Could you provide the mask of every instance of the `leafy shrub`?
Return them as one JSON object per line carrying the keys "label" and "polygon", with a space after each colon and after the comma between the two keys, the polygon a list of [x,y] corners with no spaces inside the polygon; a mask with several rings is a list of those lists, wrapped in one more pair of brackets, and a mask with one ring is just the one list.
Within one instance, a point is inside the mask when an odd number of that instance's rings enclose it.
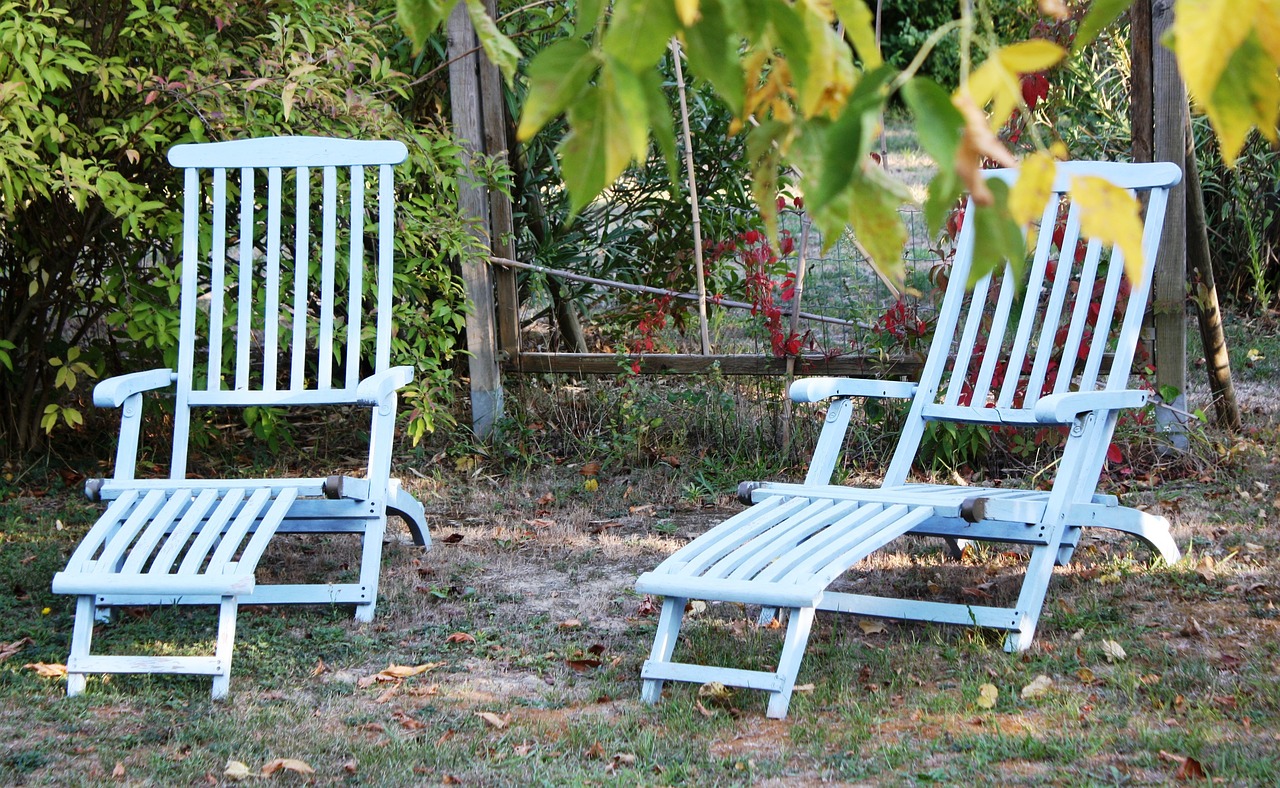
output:
{"label": "leafy shrub", "polygon": [[[39,0],[33,3],[0,3],[0,441],[15,452],[31,449],[57,424],[79,425],[86,378],[152,366],[171,366],[176,358],[180,175],[163,161],[166,150],[176,143],[284,134],[401,139],[410,145],[410,161],[401,170],[393,362],[416,365],[419,379],[405,395],[412,412],[411,434],[417,439],[447,413],[446,385],[463,320],[464,293],[448,261],[476,247],[455,198],[462,150],[434,119],[437,104],[422,100],[413,72],[425,64],[411,59],[387,1],[367,9],[320,0],[286,8],[265,0],[230,5],[214,1],[97,3],[76,0]],[[494,180],[504,175],[502,166],[480,159],[469,176]]]}

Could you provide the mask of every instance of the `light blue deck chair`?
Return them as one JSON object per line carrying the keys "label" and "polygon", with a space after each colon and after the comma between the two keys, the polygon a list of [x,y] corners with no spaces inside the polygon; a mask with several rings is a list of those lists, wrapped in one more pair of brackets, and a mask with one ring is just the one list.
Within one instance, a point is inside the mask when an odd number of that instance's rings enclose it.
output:
{"label": "light blue deck chair", "polygon": [[[785,717],[816,610],[1006,630],[1005,650],[1024,650],[1031,644],[1054,566],[1068,562],[1084,527],[1097,526],[1127,532],[1145,541],[1170,563],[1180,558],[1166,520],[1120,505],[1114,497],[1094,494],[1120,410],[1147,404],[1149,391],[1129,389],[1130,373],[1149,292],[1169,191],[1182,176],[1173,164],[1059,163],[1052,197],[1042,218],[1034,250],[1019,283],[1015,269],[1006,264],[968,289],[975,242],[974,209],[967,210],[931,348],[918,383],[826,378],[801,379],[790,388],[794,401],[827,403],[825,420],[804,484],[745,483],[739,495],[753,505],[685,545],[636,582],[641,593],[665,596],[651,654],[642,669],[642,699],[658,702],[665,680],[712,683],[769,691],[768,717]],[[828,588],[856,563],[905,534],[938,536],[951,541],[983,540],[1030,545],[1031,551],[1020,592],[1012,608],[880,597],[832,591]],[[908,475],[930,421],[1039,428],[1056,424],[1069,431],[1049,491],[908,483]],[[672,661],[687,603],[691,598],[760,605],[762,623],[784,612],[788,620],[776,670],[749,670]],[[1118,249],[1106,254],[1100,241],[1081,239],[1080,209],[1062,198],[1072,176],[1097,175],[1146,198],[1143,243],[1146,268],[1142,282],[1128,283]],[[899,442],[880,489],[858,489],[830,484],[856,399],[895,396],[912,400]],[[1013,184],[1016,169],[988,174]],[[1053,238],[1058,221],[1064,222],[1058,254]]]}
{"label": "light blue deck chair", "polygon": [[[168,673],[212,675],[214,699],[227,694],[238,604],[313,603],[355,605],[356,620],[367,621],[374,615],[387,514],[403,517],[417,545],[430,546],[422,505],[389,476],[398,390],[412,380],[412,367],[391,367],[394,205],[393,168],[408,152],[402,142],[286,137],[174,146],[168,161],[185,172],[178,370],[156,369],[104,380],[94,390],[95,405],[123,409],[113,478],[89,481],[89,497],[110,503],[53,582],[53,591],[78,596],[68,670],[68,695],[84,691],[87,673]],[[340,476],[304,479],[190,479],[187,468],[192,411],[278,407],[367,406],[372,414],[368,462],[364,478]],[[113,605],[213,604],[219,608],[215,656],[91,655],[93,627]],[[360,541],[358,578],[305,584],[257,584],[254,570],[276,533],[349,534]],[[144,392],[174,387],[172,453],[168,479],[135,479]]]}

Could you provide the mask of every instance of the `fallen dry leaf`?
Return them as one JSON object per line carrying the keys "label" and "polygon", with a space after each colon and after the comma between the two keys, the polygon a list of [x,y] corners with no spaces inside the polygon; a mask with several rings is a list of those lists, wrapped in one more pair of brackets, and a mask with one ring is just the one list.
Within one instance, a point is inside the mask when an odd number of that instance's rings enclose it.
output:
{"label": "fallen dry leaf", "polygon": [[328,672],[328,668],[322,659],[318,659],[317,664],[310,674],[311,677],[317,677]]}
{"label": "fallen dry leaf", "polygon": [[1179,631],[1180,635],[1191,638],[1203,638],[1206,634],[1202,626],[1194,617],[1190,617]]}
{"label": "fallen dry leaf", "polygon": [[811,683],[807,683],[805,684],[793,686],[793,693],[804,693],[813,692],[815,689],[815,685]]}
{"label": "fallen dry leaf", "polygon": [[998,690],[996,686],[990,683],[986,683],[980,686],[978,698],[975,705],[985,709],[991,709],[995,707],[998,696]]}
{"label": "fallen dry leaf", "polygon": [[1051,689],[1053,684],[1052,680],[1047,676],[1042,674],[1037,676],[1027,685],[1023,687],[1020,694],[1023,699],[1032,699],[1046,695]]}
{"label": "fallen dry leaf", "polygon": [[116,779],[123,779],[126,774],[125,766],[122,761],[117,761],[113,769],[111,776]]}
{"label": "fallen dry leaf", "polygon": [[383,704],[388,702],[394,698],[398,692],[399,688],[399,685],[391,685],[375,699],[375,703]]}
{"label": "fallen dry leaf", "polygon": [[1212,583],[1216,578],[1216,565],[1212,556],[1204,555],[1198,562],[1195,568],[1195,572],[1207,583]]}
{"label": "fallen dry leaf", "polygon": [[888,629],[882,621],[867,619],[862,619],[858,621],[858,625],[864,634],[869,635],[886,633]]}
{"label": "fallen dry leaf", "polygon": [[1082,667],[1075,672],[1077,677],[1083,684],[1092,684],[1096,679],[1094,672],[1090,669],[1086,667]]}
{"label": "fallen dry leaf", "polygon": [[347,774],[353,775],[357,774],[358,766],[357,762],[354,758],[344,763],[342,767]]}
{"label": "fallen dry leaf", "polygon": [[445,642],[457,644],[460,643],[476,643],[476,638],[472,635],[465,632],[455,632],[446,637]]}
{"label": "fallen dry leaf", "polygon": [[576,618],[570,618],[559,623],[559,628],[564,629],[569,629],[581,627],[583,622]]}
{"label": "fallen dry leaf", "polygon": [[224,768],[223,776],[232,781],[240,781],[248,778],[253,774],[247,765],[242,762],[234,760],[229,760],[226,764]]}
{"label": "fallen dry leaf", "polygon": [[603,760],[605,757],[605,749],[600,741],[596,741],[584,752],[584,757],[590,759]]}
{"label": "fallen dry leaf", "polygon": [[22,667],[34,670],[40,677],[47,678],[60,678],[67,675],[67,669],[65,665],[58,663],[44,663],[27,663]]}
{"label": "fallen dry leaf", "polygon": [[422,729],[426,727],[426,724],[401,711],[393,714],[393,717],[402,728],[413,731]]}
{"label": "fallen dry leaf", "polygon": [[34,641],[29,637],[25,637],[7,644],[0,647],[0,660],[6,659],[16,654]]}
{"label": "fallen dry leaf", "polygon": [[1175,778],[1182,781],[1207,779],[1207,774],[1202,765],[1196,759],[1160,750],[1158,756],[1161,760],[1178,764],[1179,768],[1175,774]]}
{"label": "fallen dry leaf", "polygon": [[1120,644],[1113,640],[1104,640],[1101,641],[1101,648],[1104,655],[1108,661],[1113,663],[1124,661],[1128,655]]}
{"label": "fallen dry leaf", "polygon": [[463,541],[464,537],[462,534],[456,532],[444,537],[440,541],[446,544],[455,544]]}
{"label": "fallen dry leaf", "polygon": [[486,724],[495,729],[502,730],[508,726],[508,721],[499,715],[489,712],[476,712],[476,716],[480,717]]}
{"label": "fallen dry leaf", "polygon": [[657,615],[658,609],[650,595],[646,595],[639,604],[636,611],[638,616],[648,617]]}
{"label": "fallen dry leaf", "polygon": [[695,701],[695,709],[706,718],[713,717],[717,712],[707,709],[700,700]]}
{"label": "fallen dry leaf", "polygon": [[261,772],[263,776],[270,776],[281,770],[291,771],[298,774],[307,775],[315,774],[315,770],[308,764],[302,760],[291,758],[278,758],[269,762],[263,766]]}
{"label": "fallen dry leaf", "polygon": [[463,784],[461,780],[457,777],[451,774],[445,774],[442,779],[442,783],[446,785],[459,785]]}
{"label": "fallen dry leaf", "polygon": [[598,461],[592,461],[585,463],[579,471],[579,474],[585,477],[593,477],[598,475],[602,468],[602,464]]}
{"label": "fallen dry leaf", "polygon": [[574,658],[574,659],[565,659],[566,665],[576,672],[581,673],[602,666],[602,660],[591,658]]}

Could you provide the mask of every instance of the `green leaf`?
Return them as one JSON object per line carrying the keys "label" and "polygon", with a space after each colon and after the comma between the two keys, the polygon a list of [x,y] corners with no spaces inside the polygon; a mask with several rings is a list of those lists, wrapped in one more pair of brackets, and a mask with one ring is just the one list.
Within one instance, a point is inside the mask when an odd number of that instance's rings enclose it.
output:
{"label": "green leaf", "polygon": [[853,186],[850,220],[856,238],[869,257],[874,267],[893,282],[901,284],[905,277],[904,247],[908,238],[907,230],[899,210],[903,202],[902,196],[887,179],[878,168],[873,168],[866,177],[855,182]]}
{"label": "green leaf", "polygon": [[648,114],[640,81],[631,71],[616,61],[608,60],[601,72],[599,85],[588,89],[568,111],[570,133],[561,144],[562,172],[570,194],[571,212],[577,214],[622,173],[637,154],[643,156],[647,151],[647,128]]}
{"label": "green leaf", "polygon": [[825,136],[817,190],[813,193],[805,195],[814,203],[820,205],[832,199],[852,182],[865,165],[887,96],[886,86],[896,73],[891,67],[885,66],[864,75],[849,98],[844,110],[831,126]]}
{"label": "green leaf", "polygon": [[649,124],[659,153],[666,164],[669,178],[674,183],[680,182],[679,158],[673,116],[663,89],[661,74],[656,70],[646,70],[639,76],[644,91],[649,117]]}
{"label": "green leaf", "polygon": [[902,96],[914,116],[917,134],[921,145],[937,164],[940,171],[953,171],[955,167],[955,154],[961,140],[965,123],[964,118],[954,105],[949,94],[934,81],[926,77],[914,77],[902,87]]}
{"label": "green leaf", "polygon": [[1020,227],[1010,214],[1008,208],[1009,187],[1003,180],[989,179],[987,184],[994,198],[990,206],[982,206],[970,200],[968,211],[974,211],[974,251],[969,283],[971,287],[982,277],[1008,262],[1015,273],[1015,281],[1020,281],[1026,255],[1024,238]]}
{"label": "green leaf", "polygon": [[636,72],[652,67],[667,49],[669,40],[679,28],[679,22],[676,16],[673,3],[668,0],[619,0],[615,4],[612,18],[604,35],[603,46],[605,52],[621,61]]}
{"label": "green leaf", "polygon": [[521,54],[515,44],[499,30],[495,22],[489,15],[482,0],[466,0],[466,6],[478,39],[487,56],[499,69],[509,85],[514,78]]}
{"label": "green leaf", "polygon": [[941,169],[930,182],[924,207],[929,237],[934,239],[939,234],[948,215],[954,207],[963,190],[963,185],[954,169]]}
{"label": "green leaf", "polygon": [[1276,123],[1280,102],[1280,82],[1277,78],[1276,68],[1263,48],[1257,35],[1250,34],[1228,60],[1210,100],[1201,102],[1220,140],[1223,160],[1231,166],[1245,142],[1251,129],[1257,127],[1263,135],[1274,143],[1276,139]]}
{"label": "green leaf", "polygon": [[787,125],[774,121],[766,121],[748,131],[746,142],[751,179],[751,192],[770,238],[777,237],[777,218],[776,199],[778,192],[778,178],[782,143],[788,131]]}
{"label": "green leaf", "polygon": [[1077,54],[1083,51],[1096,38],[1099,33],[1117,20],[1132,4],[1134,0],[1094,0],[1079,27],[1073,45],[1073,54]]}
{"label": "green leaf", "polygon": [[882,64],[883,60],[877,41],[874,20],[870,9],[864,0],[833,0],[832,5],[845,28],[845,35],[854,46],[865,67],[872,70]]}
{"label": "green leaf", "polygon": [[527,141],[546,124],[572,104],[583,91],[598,68],[600,61],[585,42],[575,39],[563,39],[552,44],[537,54],[529,64],[527,70],[529,88],[522,111],[517,136],[520,141]]}
{"label": "green leaf", "polygon": [[685,30],[684,38],[691,70],[711,84],[734,115],[741,115],[745,94],[745,80],[739,58],[739,39],[726,17],[725,9],[719,0],[705,0],[701,4],[701,17],[695,25]]}
{"label": "green leaf", "polygon": [[415,53],[421,50],[428,36],[435,32],[451,12],[458,0],[396,0],[397,21],[412,41]]}
{"label": "green leaf", "polygon": [[579,0],[577,4],[577,17],[575,25],[575,35],[579,37],[584,38],[592,34],[599,23],[604,5],[603,0]]}

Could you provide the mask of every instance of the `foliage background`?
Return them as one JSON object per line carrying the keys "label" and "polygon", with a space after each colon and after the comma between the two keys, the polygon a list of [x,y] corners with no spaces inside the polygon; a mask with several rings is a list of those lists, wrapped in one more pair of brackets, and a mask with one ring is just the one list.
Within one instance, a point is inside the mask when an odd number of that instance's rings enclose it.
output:
{"label": "foliage background", "polygon": [[[398,170],[397,303],[393,362],[415,365],[418,379],[404,394],[412,412],[410,431],[417,438],[449,414],[447,406],[451,364],[459,346],[465,296],[450,261],[477,244],[458,208],[459,146],[440,122],[444,80],[427,57],[414,57],[394,21],[393,3],[303,2],[193,0],[179,4],[160,0],[107,3],[42,0],[0,4],[0,355],[0,444],[17,453],[38,446],[49,429],[82,426],[91,378],[175,363],[181,176],[163,158],[173,144],[279,134],[401,139],[410,145],[410,161]],[[505,164],[483,160],[466,177],[505,178]]]}

